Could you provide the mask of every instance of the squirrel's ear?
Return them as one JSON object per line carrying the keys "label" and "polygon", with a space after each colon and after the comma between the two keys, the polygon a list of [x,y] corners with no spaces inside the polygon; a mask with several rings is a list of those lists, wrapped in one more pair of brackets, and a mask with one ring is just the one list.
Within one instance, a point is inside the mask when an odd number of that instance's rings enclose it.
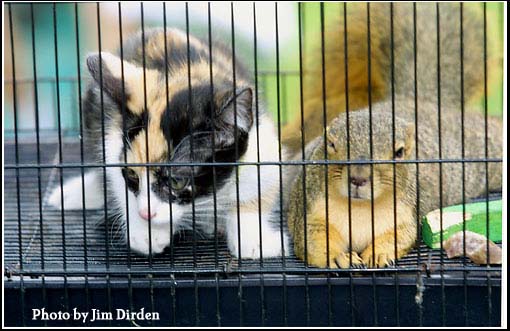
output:
{"label": "squirrel's ear", "polygon": [[[89,54],[86,61],[89,72],[97,83],[101,85],[102,89],[117,102],[122,102],[123,96],[128,100],[131,91],[136,93],[136,87],[139,83],[137,82],[143,81],[143,69],[136,66],[126,61],[121,61],[121,59],[111,53],[105,52]],[[124,79],[124,85],[122,80],[122,79]]]}
{"label": "squirrel's ear", "polygon": [[415,142],[415,129],[414,124],[410,123],[409,123],[406,128],[405,133],[405,149],[407,156],[410,156],[414,148]]}

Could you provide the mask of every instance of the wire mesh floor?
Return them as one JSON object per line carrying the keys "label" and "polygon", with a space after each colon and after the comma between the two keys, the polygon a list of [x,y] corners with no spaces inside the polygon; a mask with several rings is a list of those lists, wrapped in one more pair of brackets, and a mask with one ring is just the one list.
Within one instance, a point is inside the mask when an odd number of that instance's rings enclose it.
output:
{"label": "wire mesh floor", "polygon": [[[176,235],[172,247],[149,259],[128,251],[126,245],[113,229],[104,225],[104,210],[78,210],[61,212],[47,205],[48,192],[60,182],[59,168],[25,168],[20,169],[6,169],[4,175],[4,256],[5,274],[9,276],[20,274],[36,277],[42,274],[55,276],[72,273],[79,275],[86,274],[118,273],[145,276],[149,273],[176,274],[184,277],[190,273],[204,277],[212,273],[221,273],[227,277],[241,273],[245,276],[264,273],[278,274],[284,272],[289,276],[309,273],[324,275],[326,270],[307,267],[294,256],[259,260],[238,260],[230,254],[224,238],[209,239],[195,238],[189,232]],[[448,259],[440,250],[431,250],[423,244],[398,261],[398,266],[385,270],[393,272],[398,269],[400,275],[414,275],[417,270],[425,271],[430,276],[452,277],[460,273],[463,277],[484,278],[490,275],[493,281],[501,280],[501,266],[478,266],[463,258]],[[19,143],[16,153],[15,144],[6,143],[4,147],[6,159],[4,164],[14,164],[17,158],[19,164],[36,164],[38,155],[36,143]],[[58,144],[40,144],[39,155],[41,164],[58,163]],[[79,145],[75,142],[63,143],[63,162],[80,162]],[[80,169],[63,169],[64,179],[79,174]],[[356,276],[363,277],[369,271],[361,269],[355,272]],[[342,273],[335,272],[334,276],[341,277]]]}

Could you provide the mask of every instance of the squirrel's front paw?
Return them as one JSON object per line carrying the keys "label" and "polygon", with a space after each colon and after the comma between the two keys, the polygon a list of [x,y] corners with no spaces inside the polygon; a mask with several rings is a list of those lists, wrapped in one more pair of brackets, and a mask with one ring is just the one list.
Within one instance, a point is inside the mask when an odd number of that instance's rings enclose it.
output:
{"label": "squirrel's front paw", "polygon": [[351,259],[352,261],[352,266],[356,267],[359,266],[363,265],[363,261],[361,257],[355,252],[351,251],[350,253],[344,252],[343,252],[336,256],[334,260],[336,264],[338,267],[343,269],[348,268],[351,266]]}
{"label": "squirrel's front paw", "polygon": [[390,252],[375,248],[375,255],[374,257],[371,245],[370,247],[366,248],[361,255],[362,260],[364,264],[368,267],[385,267],[393,264],[394,260],[394,252]]}

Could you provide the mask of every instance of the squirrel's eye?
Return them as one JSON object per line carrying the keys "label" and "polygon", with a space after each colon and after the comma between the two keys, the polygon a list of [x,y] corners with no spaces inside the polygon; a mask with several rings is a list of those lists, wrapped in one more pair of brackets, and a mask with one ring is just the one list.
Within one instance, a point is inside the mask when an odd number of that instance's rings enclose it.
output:
{"label": "squirrel's eye", "polygon": [[171,185],[173,190],[176,191],[180,191],[184,189],[188,184],[188,178],[176,177],[172,177],[171,180]]}
{"label": "squirrel's eye", "polygon": [[327,148],[332,149],[330,150],[336,151],[336,147],[334,142],[333,142],[328,139],[327,142]]}
{"label": "squirrel's eye", "polygon": [[403,157],[404,155],[404,147],[402,147],[398,149],[395,153],[395,158],[399,159]]}
{"label": "squirrel's eye", "polygon": [[129,168],[123,168],[122,170],[122,174],[124,178],[129,189],[130,189],[135,192],[138,191],[139,181],[139,179],[137,173],[133,170]]}

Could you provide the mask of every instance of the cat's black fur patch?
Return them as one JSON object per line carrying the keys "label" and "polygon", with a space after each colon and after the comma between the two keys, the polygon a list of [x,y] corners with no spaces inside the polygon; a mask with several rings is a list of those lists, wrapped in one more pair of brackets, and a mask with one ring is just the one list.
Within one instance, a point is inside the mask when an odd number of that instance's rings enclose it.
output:
{"label": "cat's black fur patch", "polygon": [[139,115],[135,114],[127,110],[124,114],[124,119],[125,131],[124,138],[126,141],[126,143],[131,142],[142,130],[147,128],[148,122],[148,116],[149,116],[147,111],[141,112],[143,113]]}
{"label": "cat's black fur patch", "polygon": [[[229,122],[233,119],[225,118],[233,104],[229,99],[235,99],[235,95],[228,91],[228,86],[219,87],[227,90],[224,95],[227,100],[222,99],[218,100],[211,96],[209,84],[191,87],[191,107],[189,107],[190,98],[189,90],[182,91],[173,97],[165,111],[161,125],[162,130],[167,140],[172,142],[173,151],[167,161],[184,163],[195,162],[205,163],[212,162],[236,162],[239,156],[245,154],[248,144],[248,132],[240,127],[236,130]],[[236,166],[229,165],[227,166],[177,166],[172,169],[172,176],[193,176],[193,195],[198,196],[209,193],[213,190],[213,184],[220,188]],[[238,100],[236,112],[240,123],[251,117],[251,99],[244,107]],[[251,93],[241,92],[243,98],[252,98]],[[251,128],[251,123],[243,123],[245,128]],[[163,200],[168,200],[168,196],[160,196]],[[156,192],[166,191],[157,188]]]}

